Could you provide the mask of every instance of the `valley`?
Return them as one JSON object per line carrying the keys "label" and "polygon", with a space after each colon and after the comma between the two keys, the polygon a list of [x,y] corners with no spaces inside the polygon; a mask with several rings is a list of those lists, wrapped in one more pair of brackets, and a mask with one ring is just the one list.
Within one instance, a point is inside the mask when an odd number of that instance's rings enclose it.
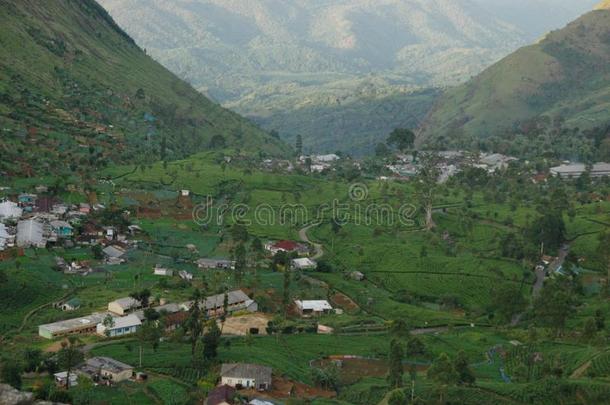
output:
{"label": "valley", "polygon": [[[606,1],[560,30],[564,23],[593,8],[593,2],[541,0],[327,1],[140,0],[136,1],[0,0],[0,387],[0,404],[149,405],[218,405],[605,404],[610,402],[610,162],[606,89],[610,11]],[[551,29],[556,29],[535,44],[516,50]]]}

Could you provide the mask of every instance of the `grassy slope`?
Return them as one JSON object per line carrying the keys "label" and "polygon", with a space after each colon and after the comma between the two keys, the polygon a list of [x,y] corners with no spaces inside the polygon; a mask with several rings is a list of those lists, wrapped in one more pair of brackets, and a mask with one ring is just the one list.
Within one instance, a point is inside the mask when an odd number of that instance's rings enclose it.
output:
{"label": "grassy slope", "polygon": [[569,126],[590,127],[600,125],[609,120],[608,110],[610,101],[610,10],[599,10],[587,14],[561,30],[551,33],[539,43],[519,50],[488,69],[467,83],[447,92],[429,116],[422,140],[443,136],[451,136],[462,131],[480,137],[500,134],[517,123],[536,116],[563,117]]}
{"label": "grassy slope", "polygon": [[[223,135],[228,143],[248,150],[261,150],[277,154],[285,151],[285,147],[243,118],[213,103],[154,61],[118,28],[102,8],[92,0],[76,2],[57,0],[47,2],[2,0],[0,11],[0,121],[3,131],[1,147],[10,154],[20,149],[39,150],[39,161],[33,166],[41,166],[47,158],[50,163],[83,156],[88,160],[99,153],[99,158],[131,159],[136,155],[150,154],[159,157],[162,139],[166,137],[166,157],[183,156],[196,150],[207,149],[213,135]],[[9,171],[18,171],[19,167],[8,166]]]}

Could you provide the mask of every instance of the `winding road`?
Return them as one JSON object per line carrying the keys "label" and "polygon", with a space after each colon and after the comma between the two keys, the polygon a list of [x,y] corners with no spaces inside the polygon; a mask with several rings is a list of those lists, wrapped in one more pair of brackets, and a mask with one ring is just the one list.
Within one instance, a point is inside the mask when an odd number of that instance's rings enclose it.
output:
{"label": "winding road", "polygon": [[307,226],[298,231],[299,238],[302,242],[310,244],[314,246],[315,252],[314,256],[312,258],[313,260],[317,260],[321,258],[324,254],[323,245],[316,243],[312,242],[309,238],[307,232],[312,228],[321,224],[319,223],[315,223]]}

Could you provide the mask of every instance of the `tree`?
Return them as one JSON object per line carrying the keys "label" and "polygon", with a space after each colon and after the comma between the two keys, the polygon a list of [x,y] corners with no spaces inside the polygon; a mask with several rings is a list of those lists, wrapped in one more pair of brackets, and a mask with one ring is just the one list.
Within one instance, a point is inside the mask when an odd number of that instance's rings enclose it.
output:
{"label": "tree", "polygon": [[211,360],[217,358],[217,350],[220,343],[221,337],[221,332],[215,320],[210,320],[208,323],[206,332],[205,332],[203,337],[204,349],[204,360]]}
{"label": "tree", "polygon": [[427,377],[432,380],[442,385],[455,385],[459,380],[459,375],[456,371],[454,366],[449,357],[446,353],[441,353],[438,358],[434,360],[427,372]]}
{"label": "tree", "polygon": [[571,311],[574,302],[570,290],[566,286],[566,282],[562,280],[554,280],[545,285],[541,292],[534,302],[534,318],[541,324],[553,328],[557,337],[561,334],[565,328],[566,321]]}
{"label": "tree", "polygon": [[212,137],[209,144],[209,148],[212,149],[224,149],[226,146],[226,141],[224,137],[224,136],[217,134]]}
{"label": "tree", "polygon": [[43,358],[41,350],[37,348],[26,348],[23,353],[24,371],[29,372],[37,371],[38,367],[41,365]]}
{"label": "tree", "polygon": [[605,328],[605,313],[601,309],[597,309],[595,312],[595,320],[597,331],[603,331]]}
{"label": "tree", "polygon": [[402,344],[398,340],[394,339],[390,342],[389,365],[388,382],[391,388],[398,388],[402,387],[403,383],[403,376],[404,372],[403,365],[403,356],[404,354]]}
{"label": "tree", "polygon": [[200,336],[203,331],[202,320],[201,322],[202,312],[200,306],[201,301],[202,297],[199,290],[195,290],[195,291],[192,297],[193,302],[189,310],[189,315],[185,323],[185,330],[190,333],[191,355],[194,356],[195,354],[195,347]]}
{"label": "tree", "polygon": [[69,389],[70,387],[70,375],[73,368],[84,361],[84,355],[80,349],[78,340],[73,335],[67,339],[69,340],[61,342],[61,348],[57,355],[58,361],[58,365],[61,369],[65,369],[67,373],[66,380],[66,388]]}
{"label": "tree", "polygon": [[610,246],[610,231],[606,231],[599,235],[599,244],[597,250],[597,255],[602,265],[606,266],[607,273],[606,280],[606,284],[604,292],[606,297],[610,297],[610,249],[607,247]]}
{"label": "tree", "polygon": [[115,325],[114,317],[112,315],[108,314],[104,317],[102,323],[105,328],[104,332],[107,337],[111,336],[110,335],[111,330]]}
{"label": "tree", "polygon": [[337,389],[339,378],[339,371],[338,366],[332,363],[320,368],[315,367],[311,369],[312,379],[316,385],[326,389]]}
{"label": "tree", "polygon": [[204,346],[203,339],[198,339],[196,343],[194,353],[192,359],[192,364],[193,368],[202,370],[205,366],[204,350]]}
{"label": "tree", "polygon": [[500,322],[504,323],[508,323],[512,320],[513,316],[524,310],[526,306],[526,301],[523,295],[519,289],[506,283],[501,283],[496,288],[492,288],[491,293],[491,308],[496,314]]}
{"label": "tree", "polygon": [[9,385],[17,389],[20,389],[22,385],[22,380],[21,378],[22,370],[18,363],[5,361],[2,365],[0,371],[0,381]]}
{"label": "tree", "polygon": [[143,308],[147,308],[149,305],[149,301],[151,296],[151,292],[147,289],[144,289],[140,291],[131,292],[130,297],[139,302]]}
{"label": "tree", "polygon": [[401,337],[408,336],[409,332],[409,328],[405,320],[403,319],[398,319],[393,321],[392,320],[390,327],[390,333],[398,337]]}
{"label": "tree", "polygon": [[146,344],[150,344],[154,351],[156,351],[158,347],[162,334],[160,327],[156,324],[151,322],[147,322],[140,326],[136,335],[138,339],[139,343],[139,367],[142,367],[142,362],[143,346]]}
{"label": "tree", "polygon": [[287,317],[290,304],[290,291],[291,275],[291,271],[287,265],[284,269],[283,280],[283,292],[282,301],[284,312],[284,317]]}
{"label": "tree", "polygon": [[415,139],[415,134],[411,130],[402,128],[397,128],[392,131],[387,139],[387,144],[394,147],[400,151],[403,152],[413,147]]}
{"label": "tree", "polygon": [[426,347],[419,337],[413,335],[407,342],[406,349],[406,353],[408,357],[414,357],[420,355],[424,355],[426,352]]}
{"label": "tree", "polygon": [[414,182],[415,188],[415,192],[425,216],[425,226],[428,231],[433,229],[435,226],[432,215],[433,211],[433,204],[436,196],[437,182],[440,174],[437,163],[437,158],[431,154],[422,154],[421,161],[421,166]]}
{"label": "tree", "polygon": [[375,148],[375,155],[378,157],[382,158],[386,157],[390,154],[390,150],[385,143],[378,143],[376,147]]}
{"label": "tree", "polygon": [[240,287],[246,270],[247,263],[246,254],[246,250],[244,244],[240,243],[237,247],[235,251],[235,267],[234,274],[237,285]]}
{"label": "tree", "polygon": [[246,226],[241,223],[238,222],[233,225],[231,229],[231,236],[234,241],[238,243],[243,243],[247,242],[249,238],[249,234],[247,229]]}
{"label": "tree", "polygon": [[543,208],[544,212],[539,218],[535,220],[527,231],[531,240],[538,245],[543,245],[546,250],[557,250],[565,240],[565,234],[566,230],[562,215],[562,213],[558,210],[550,210]]}
{"label": "tree", "polygon": [[407,402],[407,397],[405,393],[402,389],[396,389],[389,394],[388,399],[388,405],[405,405],[409,402]]}
{"label": "tree", "polygon": [[303,148],[303,142],[302,137],[299,133],[296,137],[295,146],[295,152],[297,157],[300,156],[301,156]]}
{"label": "tree", "polygon": [[582,338],[584,341],[589,342],[595,338],[597,334],[597,330],[598,331],[595,318],[591,317],[590,317],[585,320],[584,326],[583,324]]}
{"label": "tree", "polygon": [[464,351],[459,351],[454,361],[454,368],[458,375],[458,380],[459,384],[466,385],[473,385],[476,379],[471,369],[470,369],[467,357]]}

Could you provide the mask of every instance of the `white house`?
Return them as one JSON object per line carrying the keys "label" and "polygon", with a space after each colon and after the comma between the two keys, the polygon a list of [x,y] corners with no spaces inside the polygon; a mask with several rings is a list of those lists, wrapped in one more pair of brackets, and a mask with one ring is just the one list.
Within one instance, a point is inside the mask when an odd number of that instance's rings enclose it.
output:
{"label": "white house", "polygon": [[324,314],[330,313],[333,309],[331,305],[325,300],[296,300],[295,303],[298,310],[301,316],[307,317],[312,316],[318,316]]}
{"label": "white house", "polygon": [[173,276],[173,271],[174,270],[165,268],[158,266],[157,265],[154,269],[154,275],[161,276],[166,276],[170,277]]}
{"label": "white house", "polygon": [[17,228],[17,246],[27,248],[31,247],[42,248],[46,247],[47,239],[45,233],[44,224],[33,219],[29,220],[19,221]]}
{"label": "white house", "polygon": [[0,203],[0,221],[7,220],[15,220],[20,218],[24,210],[17,205],[19,204],[9,201],[4,201]]}
{"label": "white house", "polygon": [[313,260],[309,258],[297,258],[292,260],[291,264],[293,269],[298,270],[312,270],[316,268],[317,267],[317,263]]}
{"label": "white house", "polygon": [[102,322],[97,325],[96,332],[98,335],[111,337],[115,337],[127,335],[131,334],[136,333],[141,324],[140,320],[135,314],[131,314],[123,317],[114,317],[112,326],[105,326]]}

